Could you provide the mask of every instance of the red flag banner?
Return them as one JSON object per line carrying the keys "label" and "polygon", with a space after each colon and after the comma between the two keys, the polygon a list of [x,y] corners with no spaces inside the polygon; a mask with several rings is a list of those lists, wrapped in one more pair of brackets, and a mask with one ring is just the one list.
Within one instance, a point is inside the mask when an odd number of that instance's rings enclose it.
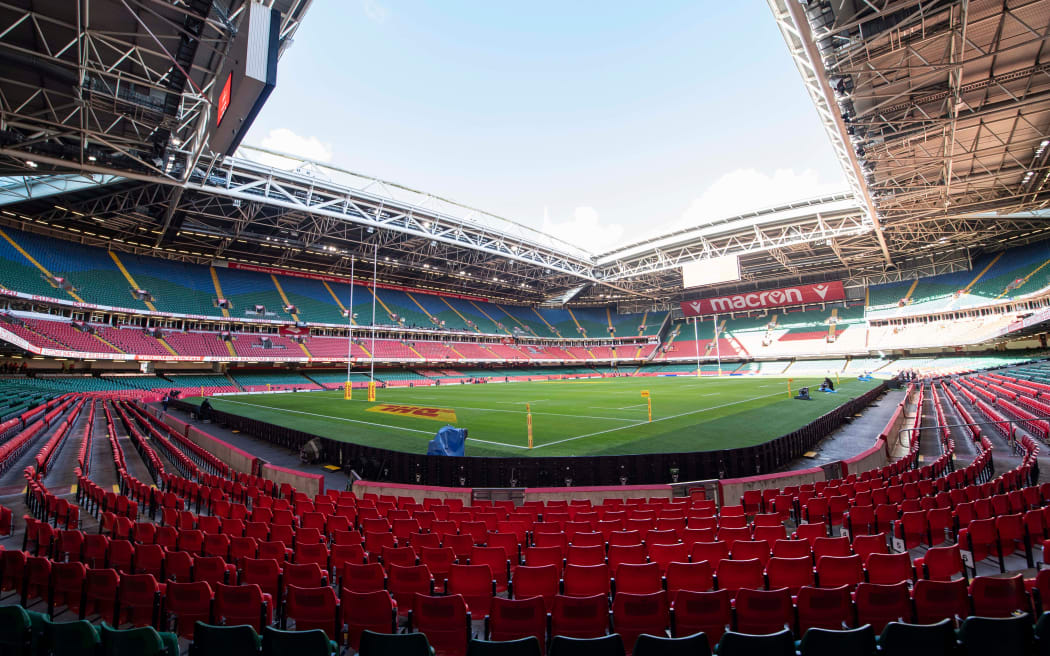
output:
{"label": "red flag banner", "polygon": [[845,300],[844,286],[840,280],[833,282],[797,286],[757,292],[751,292],[682,302],[681,306],[684,316],[688,317],[736,312],[793,305],[813,304]]}
{"label": "red flag banner", "polygon": [[309,328],[304,326],[289,325],[280,327],[279,334],[288,336],[309,335]]}

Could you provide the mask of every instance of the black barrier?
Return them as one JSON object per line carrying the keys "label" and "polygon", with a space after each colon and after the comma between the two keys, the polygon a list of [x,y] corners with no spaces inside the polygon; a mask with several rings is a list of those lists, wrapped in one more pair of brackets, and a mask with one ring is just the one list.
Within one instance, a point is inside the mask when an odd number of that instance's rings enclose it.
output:
{"label": "black barrier", "polygon": [[[626,455],[558,457],[450,457],[401,452],[322,438],[324,462],[355,470],[363,479],[401,483],[461,487],[544,487],[659,484],[720,478],[734,478],[772,473],[800,457],[854,414],[866,407],[888,388],[882,384],[847,402],[797,430],[759,445],[715,451]],[[306,442],[319,436],[211,408],[209,418],[217,424],[292,450],[299,450]],[[199,407],[176,399],[172,406],[195,413]]]}

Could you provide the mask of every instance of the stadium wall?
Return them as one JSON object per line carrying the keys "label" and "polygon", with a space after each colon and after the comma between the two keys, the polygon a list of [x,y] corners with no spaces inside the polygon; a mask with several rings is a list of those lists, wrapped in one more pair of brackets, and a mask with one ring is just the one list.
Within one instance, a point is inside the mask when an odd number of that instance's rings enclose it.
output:
{"label": "stadium wall", "polygon": [[[770,441],[753,446],[714,451],[605,456],[549,457],[439,457],[416,453],[407,453],[321,438],[324,462],[353,470],[364,480],[467,488],[476,487],[505,488],[543,488],[636,485],[661,485],[680,482],[748,477],[774,473],[811,449],[822,439],[884,392],[885,382],[795,431]],[[281,447],[297,451],[316,435],[217,410],[209,406],[206,412],[208,418],[225,427],[243,432]],[[179,400],[174,405],[190,412],[199,413],[201,407]]]}

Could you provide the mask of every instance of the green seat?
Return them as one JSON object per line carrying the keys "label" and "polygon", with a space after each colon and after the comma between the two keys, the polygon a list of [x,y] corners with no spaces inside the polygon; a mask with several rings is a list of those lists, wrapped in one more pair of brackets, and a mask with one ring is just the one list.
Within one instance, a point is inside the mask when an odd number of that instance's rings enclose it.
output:
{"label": "green seat", "polygon": [[99,632],[92,623],[86,620],[81,620],[66,622],[53,622],[47,620],[44,635],[44,648],[43,653],[49,656],[82,656],[94,654],[101,643]]}
{"label": "green seat", "polygon": [[297,656],[328,656],[337,652],[337,644],[329,639],[322,629],[315,629],[304,631],[292,631],[280,630],[267,626],[263,631],[262,650],[263,656],[288,656],[293,654]]}
{"label": "green seat", "polygon": [[25,610],[30,619],[31,627],[31,636],[30,643],[33,654],[40,653],[47,629],[47,627],[50,623],[50,616],[42,612],[30,610]]}
{"label": "green seat", "polygon": [[592,656],[625,656],[625,650],[622,638],[617,632],[603,636],[594,638],[575,638],[557,635],[552,638],[549,651],[549,656],[578,656],[583,653]]}
{"label": "green seat", "polygon": [[360,638],[358,656],[432,656],[434,651],[423,633],[392,634],[379,633],[368,630],[363,630]]}
{"label": "green seat", "polygon": [[1031,616],[1026,613],[1007,618],[970,617],[965,620],[959,630],[959,636],[962,647],[961,653],[967,656],[985,656],[996,653],[1009,654],[1029,654],[1033,646],[1033,626]]}
{"label": "green seat", "polygon": [[0,607],[0,656],[29,656],[32,624],[29,614],[20,606],[13,605]]}
{"label": "green seat", "polygon": [[1039,656],[1045,656],[1050,655],[1050,611],[1043,612],[1036,624],[1035,629],[1036,653]]}
{"label": "green seat", "polygon": [[756,635],[746,634],[729,631],[722,635],[715,652],[720,656],[753,656],[758,653],[767,656],[796,656],[795,643],[791,632],[786,629],[776,633],[763,635]]}
{"label": "green seat", "polygon": [[927,625],[898,622],[889,622],[885,627],[878,641],[883,652],[899,656],[948,656],[955,651],[956,636],[951,619],[944,619],[937,623]]}
{"label": "green seat", "polygon": [[853,656],[874,656],[876,651],[876,643],[874,631],[869,623],[855,629],[839,630],[833,630],[821,628],[809,628],[802,638],[799,649],[801,656],[835,656],[839,654],[849,654]]}
{"label": "green seat", "polygon": [[645,634],[641,634],[637,638],[632,652],[633,656],[710,656],[711,652],[709,642],[705,633],[700,632],[692,635],[675,638]]}
{"label": "green seat", "polygon": [[209,625],[197,620],[194,627],[193,642],[190,649],[191,656],[227,656],[233,654],[238,656],[256,654],[260,651],[262,640],[251,625],[223,626]]}
{"label": "green seat", "polygon": [[[541,656],[542,652],[539,642],[535,636],[529,636],[507,641],[491,641],[472,639],[468,645],[467,656]],[[422,656],[425,652],[416,652]]]}
{"label": "green seat", "polygon": [[123,630],[118,630],[103,622],[101,626],[102,647],[101,652],[102,656],[126,656],[130,654],[137,656],[179,656],[178,638],[175,634],[166,632],[162,633],[151,627],[139,627]]}

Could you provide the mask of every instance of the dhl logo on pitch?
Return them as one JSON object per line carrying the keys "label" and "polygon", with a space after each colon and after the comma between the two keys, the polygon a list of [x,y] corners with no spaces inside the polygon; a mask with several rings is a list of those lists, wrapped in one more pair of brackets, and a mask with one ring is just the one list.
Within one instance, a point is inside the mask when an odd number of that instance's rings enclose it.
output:
{"label": "dhl logo on pitch", "polygon": [[400,415],[446,422],[456,422],[456,415],[454,410],[443,408],[436,408],[394,404],[381,404],[368,408],[368,411],[389,414]]}

